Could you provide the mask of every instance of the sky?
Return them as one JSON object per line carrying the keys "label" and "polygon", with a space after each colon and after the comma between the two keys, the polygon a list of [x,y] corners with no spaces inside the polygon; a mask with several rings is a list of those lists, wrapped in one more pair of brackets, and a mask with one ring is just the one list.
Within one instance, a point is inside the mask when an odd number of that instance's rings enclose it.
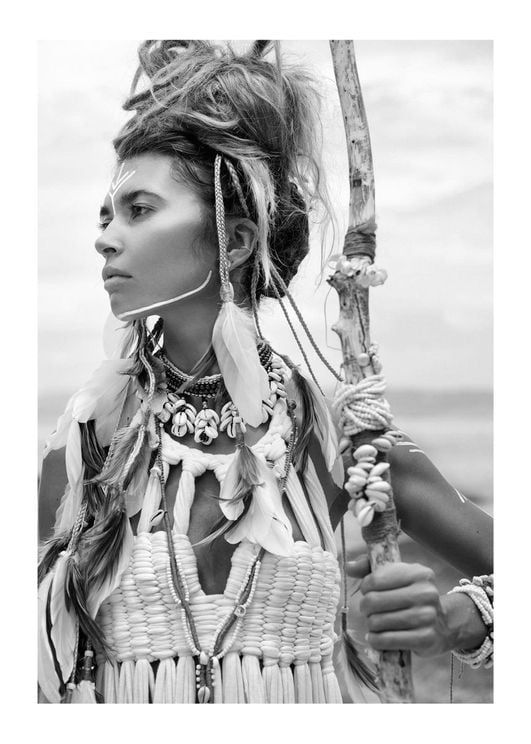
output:
{"label": "sky", "polygon": [[[371,334],[378,345],[389,387],[401,388],[490,390],[492,383],[492,43],[487,41],[361,41],[356,43],[357,61],[369,123],[375,168],[377,232],[377,265],[386,269],[389,277],[385,285],[371,290]],[[137,41],[40,41],[39,70],[39,396],[69,394],[84,382],[102,358],[101,332],[109,310],[101,279],[102,260],[94,250],[99,207],[107,190],[114,164],[111,140],[128,115],[120,109],[136,66]],[[348,209],[348,178],[345,140],[328,45],[325,41],[282,41],[286,61],[301,62],[313,71],[323,90],[324,163],[341,236],[331,252],[340,251]],[[321,349],[337,367],[340,361],[338,340],[329,328],[337,316],[337,302],[325,282],[315,285],[320,273],[320,235],[314,230],[311,250],[292,286],[295,297]],[[279,311],[272,304],[263,311],[264,334],[296,360],[301,359]],[[314,367],[325,388],[332,384],[328,374],[316,360]]]}

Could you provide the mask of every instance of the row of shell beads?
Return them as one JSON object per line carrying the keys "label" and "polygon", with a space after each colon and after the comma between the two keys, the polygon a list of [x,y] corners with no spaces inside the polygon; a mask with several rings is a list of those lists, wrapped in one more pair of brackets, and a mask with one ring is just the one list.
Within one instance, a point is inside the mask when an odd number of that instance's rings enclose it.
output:
{"label": "row of shell beads", "polygon": [[284,373],[285,367],[283,363],[280,359],[273,357],[271,364],[271,368],[268,373],[270,392],[268,399],[262,403],[263,424],[272,416],[274,407],[279,398],[287,399],[287,394],[284,382]]}
{"label": "row of shell beads", "polygon": [[218,426],[220,419],[215,410],[207,407],[205,402],[202,410],[198,412],[195,421],[194,441],[202,444],[209,445],[212,441],[214,439],[218,437]]}
{"label": "row of shell beads", "polygon": [[222,406],[221,414],[220,431],[225,431],[230,438],[235,439],[238,433],[238,425],[241,429],[242,433],[245,433],[246,428],[243,420],[239,414],[238,410],[233,402],[229,401]]}
{"label": "row of shell beads", "polygon": [[349,467],[347,471],[349,478],[344,487],[352,497],[348,507],[353,513],[362,527],[366,527],[372,522],[375,512],[382,512],[386,509],[391,493],[391,484],[382,477],[391,468],[388,462],[375,463],[378,453],[387,453],[403,435],[398,431],[393,430],[385,433],[380,437],[374,439],[371,444],[363,444],[354,451],[353,456],[356,461],[356,465]]}

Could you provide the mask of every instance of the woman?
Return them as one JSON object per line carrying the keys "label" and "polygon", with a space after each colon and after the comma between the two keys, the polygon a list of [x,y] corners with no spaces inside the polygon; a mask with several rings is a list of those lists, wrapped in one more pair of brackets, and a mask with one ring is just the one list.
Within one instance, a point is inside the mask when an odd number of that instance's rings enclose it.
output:
{"label": "woman", "polygon": [[[109,344],[115,348],[90,382],[71,399],[46,450],[41,487],[41,529],[47,542],[41,559],[39,683],[47,701],[95,702],[91,673],[95,666],[97,694],[103,702],[326,702],[342,702],[333,664],[334,620],[340,593],[333,532],[348,505],[333,428],[317,386],[261,337],[257,306],[263,296],[282,298],[308,248],[308,209],[326,204],[315,140],[316,95],[306,74],[264,60],[265,44],[257,41],[248,54],[238,56],[203,42],[149,41],[139,49],[140,65],[125,109],[136,111],[114,141],[118,165],[101,210],[102,233],[95,246],[104,260],[103,277],[113,314],[124,323]],[[364,559],[348,570],[360,578],[373,648],[407,648],[428,655],[451,649],[470,649],[473,662],[490,653],[489,634],[480,610],[491,588],[486,580],[440,599],[429,569],[399,563],[370,574]],[[403,529],[471,575],[491,572],[490,519],[469,502],[463,503],[426,458],[410,453],[407,447],[394,447],[390,456],[396,502]],[[358,458],[372,468],[378,455],[376,449]],[[142,72],[148,79],[147,91],[135,92]],[[349,492],[357,491],[355,471],[349,477]],[[400,441],[400,433],[390,434],[389,443]]]}

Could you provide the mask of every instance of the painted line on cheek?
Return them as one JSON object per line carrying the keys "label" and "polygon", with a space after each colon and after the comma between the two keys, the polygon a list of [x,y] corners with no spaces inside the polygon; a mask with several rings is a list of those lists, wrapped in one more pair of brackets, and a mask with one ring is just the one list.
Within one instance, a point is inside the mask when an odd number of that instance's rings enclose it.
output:
{"label": "painted line on cheek", "polygon": [[210,280],[213,272],[210,270],[205,280],[196,288],[168,300],[159,302],[122,313],[116,316],[121,320],[135,314],[151,310],[174,303],[191,296],[199,292],[206,287]]}

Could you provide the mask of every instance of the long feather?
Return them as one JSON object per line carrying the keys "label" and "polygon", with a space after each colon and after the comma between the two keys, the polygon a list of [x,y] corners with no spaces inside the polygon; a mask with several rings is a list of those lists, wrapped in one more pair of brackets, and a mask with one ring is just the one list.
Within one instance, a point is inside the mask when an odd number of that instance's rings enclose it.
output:
{"label": "long feather", "polygon": [[129,563],[132,552],[134,539],[129,519],[125,511],[121,514],[121,521],[115,529],[115,534],[109,534],[109,539],[107,543],[108,556],[106,566],[96,567],[97,571],[96,578],[92,583],[89,593],[87,608],[94,619],[102,603],[119,585],[122,575]]}
{"label": "long feather", "polygon": [[65,581],[65,595],[67,606],[73,608],[78,619],[80,628],[83,632],[91,641],[95,648],[99,649],[108,656],[109,650],[101,629],[92,617],[87,605],[86,583],[81,571],[77,554],[73,554],[68,563]]}
{"label": "long feather", "polygon": [[147,443],[148,436],[145,422],[148,412],[142,414],[139,410],[134,419],[128,426],[124,426],[115,433],[110,446],[112,455],[109,459],[106,467],[92,481],[96,483],[103,483],[109,486],[116,486],[124,483],[126,475],[125,468],[128,467],[130,480],[133,474],[135,463],[128,465],[132,451],[136,448],[138,452],[135,462],[146,453],[142,450]]}
{"label": "long feather", "polygon": [[63,680],[67,681],[71,675],[74,664],[74,656],[77,639],[77,624],[75,616],[67,606],[65,600],[65,582],[68,562],[70,555],[66,550],[59,557],[55,565],[50,594],[51,637],[55,647],[56,656],[62,672]]}
{"label": "long feather", "polygon": [[260,361],[256,346],[256,336],[252,316],[231,301],[224,301],[214,326],[212,342],[218,363],[228,392],[243,419],[251,426],[258,427],[262,422],[262,404],[269,396],[268,376]]}
{"label": "long feather", "polygon": [[314,418],[316,424],[315,433],[320,444],[327,467],[331,471],[337,458],[339,453],[338,442],[336,431],[330,412],[325,399],[317,386],[313,380],[297,369],[299,384],[303,384],[306,389],[306,394],[311,400],[311,404],[313,408]]}
{"label": "long feather", "polygon": [[44,695],[50,703],[60,703],[64,688],[64,684],[61,671],[55,654],[55,650],[48,629],[49,599],[53,576],[53,571],[50,571],[40,585],[38,595],[38,683]]}

